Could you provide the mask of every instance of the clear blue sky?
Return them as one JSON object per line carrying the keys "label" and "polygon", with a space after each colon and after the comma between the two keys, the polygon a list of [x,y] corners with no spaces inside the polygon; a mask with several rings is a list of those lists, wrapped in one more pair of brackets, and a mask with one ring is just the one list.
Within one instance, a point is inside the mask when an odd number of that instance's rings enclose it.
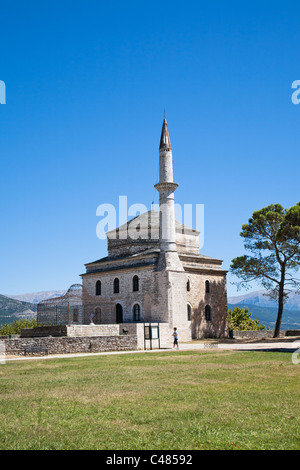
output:
{"label": "clear blue sky", "polygon": [[[0,77],[7,85],[6,105],[0,105],[0,143],[1,171],[0,294],[18,294],[42,290],[67,289],[71,283],[80,282],[79,274],[84,272],[84,264],[106,255],[106,242],[96,238],[96,207],[102,203],[117,204],[119,195],[127,195],[129,205],[139,202],[149,206],[156,195],[153,185],[157,182],[158,148],[164,108],[167,116],[173,149],[175,181],[180,184],[175,197],[178,203],[205,204],[205,242],[202,253],[224,260],[224,267],[228,269],[232,258],[244,253],[240,230],[254,211],[277,201],[288,208],[299,201],[299,141],[300,107],[291,103],[292,81],[299,79],[300,1],[235,0],[203,1],[118,1],[25,1],[2,2],[0,37],[1,50]],[[228,276],[229,296],[236,293]]]}

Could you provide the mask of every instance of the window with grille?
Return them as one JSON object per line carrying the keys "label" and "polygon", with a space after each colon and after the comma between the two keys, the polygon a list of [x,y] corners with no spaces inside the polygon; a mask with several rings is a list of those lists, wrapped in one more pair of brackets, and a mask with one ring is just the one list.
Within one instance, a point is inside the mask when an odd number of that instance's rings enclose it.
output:
{"label": "window with grille", "polygon": [[133,308],[133,320],[136,321],[140,321],[140,306],[139,304],[135,304]]}

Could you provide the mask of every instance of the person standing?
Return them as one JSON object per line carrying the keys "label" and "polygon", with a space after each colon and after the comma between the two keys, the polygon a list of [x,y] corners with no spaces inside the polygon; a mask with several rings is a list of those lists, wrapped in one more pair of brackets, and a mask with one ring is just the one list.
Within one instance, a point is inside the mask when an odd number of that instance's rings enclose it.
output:
{"label": "person standing", "polygon": [[177,329],[175,326],[174,329],[172,336],[173,336],[173,349],[176,349],[176,345],[178,350],[179,349],[178,338],[178,334]]}

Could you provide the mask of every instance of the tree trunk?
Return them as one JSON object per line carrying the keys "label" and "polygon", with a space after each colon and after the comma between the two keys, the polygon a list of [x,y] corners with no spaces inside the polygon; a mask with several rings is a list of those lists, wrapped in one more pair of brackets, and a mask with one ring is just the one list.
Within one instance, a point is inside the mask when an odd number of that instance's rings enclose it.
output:
{"label": "tree trunk", "polygon": [[280,330],[283,312],[284,295],[284,291],[285,271],[285,265],[282,265],[281,270],[281,279],[279,284],[278,303],[278,312],[276,324],[273,338],[278,338],[280,334]]}
{"label": "tree trunk", "polygon": [[280,330],[282,317],[283,311],[283,300],[281,299],[282,300],[278,300],[278,312],[276,324],[273,338],[278,338],[280,334]]}

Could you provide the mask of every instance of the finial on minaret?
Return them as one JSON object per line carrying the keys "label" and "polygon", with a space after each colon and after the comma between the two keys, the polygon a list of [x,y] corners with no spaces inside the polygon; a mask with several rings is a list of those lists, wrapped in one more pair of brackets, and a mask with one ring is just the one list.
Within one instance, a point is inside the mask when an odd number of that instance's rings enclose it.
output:
{"label": "finial on minaret", "polygon": [[170,150],[172,149],[171,144],[166,118],[164,118],[161,135],[159,150]]}

